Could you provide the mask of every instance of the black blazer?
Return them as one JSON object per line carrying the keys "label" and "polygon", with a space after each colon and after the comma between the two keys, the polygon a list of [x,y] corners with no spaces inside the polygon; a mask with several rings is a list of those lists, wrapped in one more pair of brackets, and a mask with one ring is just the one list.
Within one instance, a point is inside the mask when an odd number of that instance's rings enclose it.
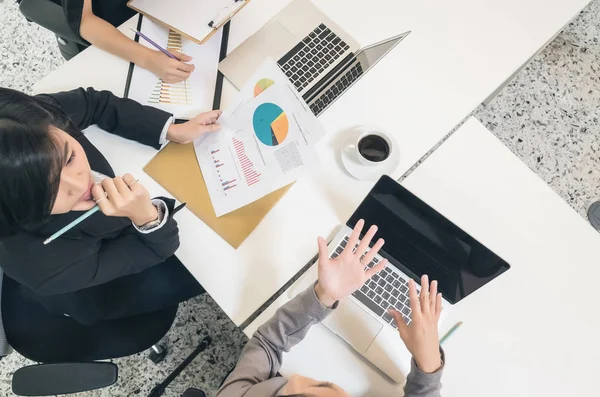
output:
{"label": "black blazer", "polygon": [[[0,263],[6,275],[20,284],[24,294],[40,302],[51,312],[57,314],[67,313],[82,323],[92,323],[101,319],[135,290],[135,274],[163,262],[175,252],[179,245],[177,224],[172,218],[174,200],[166,200],[170,214],[168,221],[161,229],[148,234],[139,233],[128,218],[108,217],[98,212],[48,245],[43,245],[43,240],[82,214],[79,210],[51,216],[49,222],[33,232],[21,232],[0,240]],[[143,106],[132,100],[118,98],[106,91],[99,92],[89,88],[81,89],[49,95],[39,95],[36,99],[59,105],[69,116],[77,129],[69,132],[82,146],[88,158],[91,168],[108,176],[115,177],[114,172],[104,157],[86,138],[80,130],[94,124],[109,132],[158,148],[160,135],[168,118],[172,115],[157,109]]]}

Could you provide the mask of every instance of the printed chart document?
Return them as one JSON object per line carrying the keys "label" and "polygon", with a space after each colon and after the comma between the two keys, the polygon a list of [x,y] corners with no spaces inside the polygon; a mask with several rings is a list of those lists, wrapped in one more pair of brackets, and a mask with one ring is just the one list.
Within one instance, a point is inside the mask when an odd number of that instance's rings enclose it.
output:
{"label": "printed chart document", "polygon": [[[187,80],[176,84],[171,84],[164,82],[153,73],[135,65],[131,79],[128,97],[144,105],[152,106],[171,113],[177,118],[189,119],[194,117],[200,113],[212,110],[214,96],[215,92],[222,32],[218,32],[204,44],[200,45],[184,38],[178,33],[152,21],[147,18],[143,18],[140,31],[161,46],[169,51],[178,51],[192,57],[191,63],[195,65],[195,70]],[[151,45],[140,37],[139,43],[153,50],[157,50]]]}
{"label": "printed chart document", "polygon": [[221,131],[203,136],[194,142],[195,151],[216,215],[220,216],[244,206],[296,180],[307,167],[315,160],[314,145],[324,134],[324,130],[306,104],[272,59],[268,59],[260,68],[241,91],[231,107],[224,111],[219,120]]}

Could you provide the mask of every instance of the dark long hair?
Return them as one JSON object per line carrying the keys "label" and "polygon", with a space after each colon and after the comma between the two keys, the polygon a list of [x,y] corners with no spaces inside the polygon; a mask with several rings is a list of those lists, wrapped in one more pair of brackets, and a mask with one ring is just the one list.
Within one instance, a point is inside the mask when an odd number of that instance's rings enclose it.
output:
{"label": "dark long hair", "polygon": [[73,123],[51,97],[35,97],[10,89],[0,88],[0,237],[8,236],[20,230],[33,230],[42,225],[48,220],[59,189],[61,171],[65,163],[64,148],[58,146],[51,131],[51,126],[67,131],[74,131]]}

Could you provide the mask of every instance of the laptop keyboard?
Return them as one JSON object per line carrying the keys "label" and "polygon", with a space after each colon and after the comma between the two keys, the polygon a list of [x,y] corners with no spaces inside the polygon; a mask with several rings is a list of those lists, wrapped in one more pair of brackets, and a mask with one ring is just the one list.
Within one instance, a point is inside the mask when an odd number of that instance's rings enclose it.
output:
{"label": "laptop keyboard", "polygon": [[[397,326],[393,318],[388,312],[388,309],[392,307],[402,314],[404,320],[407,325],[411,322],[411,314],[408,282],[400,272],[396,270],[393,266],[389,265],[379,273],[375,275],[358,290],[353,295],[356,299],[391,326],[397,330]],[[349,242],[349,236],[345,236],[331,255],[330,258],[334,259],[340,254]],[[370,269],[383,259],[380,255],[375,255],[374,259],[366,266]],[[358,245],[357,243],[353,250],[357,249]]]}
{"label": "laptop keyboard", "polygon": [[297,45],[279,60],[278,64],[289,79],[295,86],[300,91],[306,87],[337,59],[341,57],[349,48],[350,46],[323,24],[320,24]]}
{"label": "laptop keyboard", "polygon": [[309,106],[314,115],[317,116],[326,108],[340,95],[357,80],[364,73],[360,63],[356,63],[345,75],[338,79],[336,83],[333,85],[319,97]]}

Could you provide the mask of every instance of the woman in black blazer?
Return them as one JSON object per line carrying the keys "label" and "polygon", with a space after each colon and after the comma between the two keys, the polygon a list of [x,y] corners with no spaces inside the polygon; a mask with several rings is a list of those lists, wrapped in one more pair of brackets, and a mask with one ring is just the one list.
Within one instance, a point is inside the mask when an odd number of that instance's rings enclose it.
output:
{"label": "woman in black blazer", "polygon": [[[184,124],[173,124],[172,115],[157,109],[143,106],[131,100],[118,98],[108,92],[98,92],[90,88],[33,97],[13,90],[0,88],[0,264],[6,275],[16,281],[24,295],[43,304],[50,313],[70,316],[80,323],[91,324],[104,319],[122,318],[171,306],[205,291],[173,255],[179,245],[178,228],[173,216],[177,210],[173,208],[174,201],[166,198],[151,199],[145,188],[130,174],[117,178],[106,159],[86,138],[81,131],[94,124],[107,131],[158,149],[167,140],[186,143],[207,132],[217,131],[220,111],[205,113]],[[98,203],[101,210],[46,246],[42,243],[45,239]]]}

